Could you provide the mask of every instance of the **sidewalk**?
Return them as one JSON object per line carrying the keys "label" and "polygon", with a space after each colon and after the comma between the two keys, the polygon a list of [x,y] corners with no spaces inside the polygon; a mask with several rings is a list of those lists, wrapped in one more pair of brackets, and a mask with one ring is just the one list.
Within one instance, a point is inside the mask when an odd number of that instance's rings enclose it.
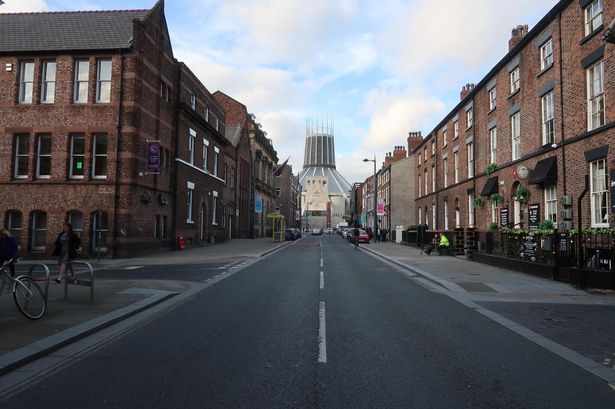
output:
{"label": "sidewalk", "polygon": [[[229,260],[245,260],[261,257],[287,244],[265,239],[243,240],[236,239],[211,246],[192,248],[187,250],[153,254],[145,257],[110,260],[81,260],[91,263],[94,268],[94,302],[90,302],[90,287],[68,285],[68,299],[64,298],[64,283],[58,284],[53,281],[57,273],[57,260],[25,260],[17,265],[17,274],[26,273],[32,264],[46,263],[52,272],[45,317],[35,321],[28,320],[20,314],[15,305],[11,294],[4,292],[0,298],[0,376],[58,349],[178,295],[198,292],[208,284],[176,280],[130,280],[96,279],[96,271],[120,269],[136,265],[193,264]],[[77,272],[78,279],[87,280],[89,276],[82,265]],[[32,275],[41,276],[43,270],[39,268]],[[39,282],[44,291],[44,282]]]}

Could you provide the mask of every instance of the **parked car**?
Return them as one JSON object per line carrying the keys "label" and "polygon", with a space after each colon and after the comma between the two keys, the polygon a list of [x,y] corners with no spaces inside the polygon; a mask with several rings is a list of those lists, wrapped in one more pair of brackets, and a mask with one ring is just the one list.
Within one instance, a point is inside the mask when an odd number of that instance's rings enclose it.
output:
{"label": "parked car", "polygon": [[[367,232],[368,231],[362,230],[364,229],[359,229],[359,243],[364,243],[369,244],[370,242],[370,238]],[[353,242],[353,241],[355,237],[352,230],[348,233],[348,241]]]}
{"label": "parked car", "polygon": [[292,229],[294,230],[297,238],[301,238],[302,236],[302,234],[301,229],[297,228]]}
{"label": "parked car", "polygon": [[287,228],[289,229],[285,229],[285,240],[288,241],[293,241],[297,239],[298,237],[296,232],[295,229],[291,228]]}
{"label": "parked car", "polygon": [[327,234],[332,234],[334,232],[333,228],[329,227],[328,227],[324,229],[324,233]]}
{"label": "parked car", "polygon": [[320,228],[313,228],[312,230],[312,234],[315,235],[321,235],[323,234],[323,230]]}
{"label": "parked car", "polygon": [[347,239],[349,231],[349,229],[347,228],[345,228],[341,230],[341,233],[340,233],[343,239]]}

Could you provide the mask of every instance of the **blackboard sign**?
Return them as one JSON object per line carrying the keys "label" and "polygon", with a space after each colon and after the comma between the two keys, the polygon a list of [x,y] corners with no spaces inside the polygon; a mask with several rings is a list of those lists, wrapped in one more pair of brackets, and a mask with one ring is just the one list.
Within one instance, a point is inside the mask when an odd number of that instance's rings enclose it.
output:
{"label": "blackboard sign", "polygon": [[538,229],[540,222],[540,204],[536,203],[537,204],[530,204],[528,207],[529,217],[528,215],[529,221],[529,228],[532,229]]}
{"label": "blackboard sign", "polygon": [[615,214],[615,169],[610,170],[610,176],[611,204],[611,212]]}
{"label": "blackboard sign", "polygon": [[508,209],[507,207],[505,208],[501,208],[500,211],[500,227],[503,228],[507,228],[509,225],[509,220]]}
{"label": "blackboard sign", "polygon": [[536,256],[535,256],[537,248],[537,244],[532,236],[528,236],[524,238],[523,246],[523,250],[522,257],[528,259],[532,261],[536,261]]}
{"label": "blackboard sign", "polygon": [[560,233],[559,236],[559,251],[562,252],[567,252],[568,250],[568,238],[567,234],[563,233]]}

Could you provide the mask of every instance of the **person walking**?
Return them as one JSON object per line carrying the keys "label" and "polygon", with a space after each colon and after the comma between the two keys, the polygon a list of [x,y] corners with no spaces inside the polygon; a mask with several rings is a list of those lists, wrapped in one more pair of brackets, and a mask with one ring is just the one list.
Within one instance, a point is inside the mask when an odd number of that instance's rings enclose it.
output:
{"label": "person walking", "polygon": [[6,228],[0,229],[0,263],[11,261],[9,265],[9,269],[12,276],[15,277],[15,268],[14,266],[15,260],[12,260],[17,257],[18,251],[18,247],[16,239],[11,234]]}
{"label": "person walking", "polygon": [[69,271],[71,280],[75,278],[75,274],[71,264],[72,260],[76,257],[77,251],[81,244],[81,241],[78,235],[74,232],[70,223],[67,222],[63,224],[63,230],[58,236],[55,242],[54,256],[59,256],[60,271],[58,277],[54,280],[59,284],[67,271]]}
{"label": "person walking", "polygon": [[445,254],[448,250],[449,246],[449,242],[447,238],[443,232],[440,236],[440,239],[438,247],[438,251],[440,255]]}

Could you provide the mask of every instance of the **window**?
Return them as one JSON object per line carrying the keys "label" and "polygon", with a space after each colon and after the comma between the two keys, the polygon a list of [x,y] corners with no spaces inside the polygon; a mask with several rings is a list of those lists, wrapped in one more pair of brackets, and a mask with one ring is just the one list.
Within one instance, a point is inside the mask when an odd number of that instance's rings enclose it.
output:
{"label": "window", "polygon": [[428,176],[427,169],[425,169],[424,174],[424,192],[426,196],[428,193]]}
{"label": "window", "polygon": [[46,239],[47,223],[47,213],[40,211],[36,211],[32,213],[32,221],[31,250],[38,251],[45,250]]}
{"label": "window", "polygon": [[218,147],[214,147],[214,155],[213,172],[214,176],[218,176],[219,154],[220,151]]}
{"label": "window", "polygon": [[45,61],[43,64],[42,74],[41,91],[41,102],[47,104],[54,103],[55,99],[56,72],[57,65],[55,61]]}
{"label": "window", "polygon": [[437,219],[436,204],[434,203],[432,203],[432,229],[437,229],[437,223],[436,217]]}
{"label": "window", "polygon": [[467,197],[468,197],[468,226],[470,226],[470,227],[474,226],[474,207],[473,205],[474,197],[473,193],[469,193]]}
{"label": "window", "polygon": [[219,124],[220,126],[220,122],[218,116],[215,116],[215,127],[216,131],[219,131],[220,129]]}
{"label": "window", "polygon": [[446,188],[448,185],[448,162],[447,158],[444,158],[443,161],[443,177],[444,187]]}
{"label": "window", "polygon": [[454,139],[458,138],[459,134],[459,127],[458,122],[456,119],[453,123],[454,131],[453,139]]}
{"label": "window", "polygon": [[421,162],[421,152],[418,152],[418,163],[420,166]]}
{"label": "window", "polygon": [[435,155],[436,149],[436,145],[435,140],[432,140],[431,145],[431,152],[432,156]]}
{"label": "window", "polygon": [[75,64],[75,73],[74,96],[74,103],[87,103],[88,97],[89,68],[89,61],[85,60],[78,60]]}
{"label": "window", "polygon": [[511,125],[512,147],[512,160],[518,160],[521,156],[521,145],[520,122],[520,113],[515,113],[511,118]]}
{"label": "window", "polygon": [[489,130],[490,136],[490,163],[497,163],[497,128],[495,127]]}
{"label": "window", "polygon": [[458,183],[459,181],[460,171],[459,152],[454,152],[454,183]]}
{"label": "window", "polygon": [[449,229],[449,221],[448,200],[444,200],[444,229],[447,230]]}
{"label": "window", "polygon": [[542,97],[542,145],[548,145],[554,143],[554,113],[553,92],[551,91]]}
{"label": "window", "polygon": [[604,86],[604,65],[602,60],[587,69],[587,84],[588,106],[588,130],[592,130],[605,124],[605,109]]}
{"label": "window", "polygon": [[108,244],[108,234],[109,230],[108,223],[108,213],[101,211],[97,211],[92,214],[92,236],[91,240],[92,244],[92,250],[95,252],[106,252]]}
{"label": "window", "polygon": [[418,209],[418,223],[421,224],[422,222],[422,209],[420,206]]}
{"label": "window", "polygon": [[609,207],[608,202],[608,184],[607,177],[606,158],[591,162],[590,166],[591,180],[590,186],[591,192],[591,227],[608,227],[608,211]]}
{"label": "window", "polygon": [[519,67],[516,67],[510,74],[510,93],[512,94],[519,90],[520,88],[520,71]]}
{"label": "window", "polygon": [[585,34],[586,36],[590,34],[599,28],[603,23],[603,16],[602,18],[603,10],[603,0],[594,0],[585,10]]}
{"label": "window", "polygon": [[14,177],[17,179],[23,179],[28,177],[29,155],[29,139],[30,139],[28,134],[17,134],[15,137],[15,162]]}
{"label": "window", "polygon": [[97,68],[97,77],[96,98],[96,102],[101,103],[109,103],[111,95],[111,79],[112,65],[111,60],[99,60]]}
{"label": "window", "polygon": [[19,103],[25,104],[28,103],[32,103],[33,99],[33,93],[34,71],[34,62],[30,61],[21,61],[20,76]]}
{"label": "window", "polygon": [[188,162],[193,165],[194,163],[195,145],[196,135],[196,131],[190,128],[189,130],[188,141]]}
{"label": "window", "polygon": [[6,228],[10,231],[11,235],[15,237],[18,243],[19,243],[21,237],[22,227],[22,213],[18,211],[10,211],[7,215],[7,221]]}
{"label": "window", "polygon": [[108,140],[106,134],[94,134],[93,141],[93,156],[92,175],[93,179],[106,179],[107,177],[108,146]]}
{"label": "window", "polygon": [[212,225],[217,225],[217,205],[218,193],[217,191],[213,191],[212,196]]}
{"label": "window", "polygon": [[549,220],[555,224],[557,223],[557,201],[556,186],[554,185],[545,187],[544,191],[545,199],[545,220]]}
{"label": "window", "polygon": [[443,132],[443,147],[447,146],[447,131],[446,128]]}
{"label": "window", "polygon": [[70,223],[74,232],[80,237],[82,236],[83,226],[83,213],[79,211],[70,211],[68,214],[67,219],[68,223]]}
{"label": "window", "polygon": [[205,139],[203,139],[203,148],[202,153],[203,165],[203,169],[207,171],[208,169],[208,155],[209,141]]}
{"label": "window", "polygon": [[473,142],[466,144],[467,154],[468,178],[472,178],[474,175],[474,146]]}
{"label": "window", "polygon": [[187,182],[187,217],[186,222],[189,223],[194,223],[193,218],[193,193],[195,185],[191,182]]}
{"label": "window", "polygon": [[423,156],[423,161],[426,162],[428,157],[427,152],[427,146],[425,146],[423,154],[424,158]]}
{"label": "window", "polygon": [[544,70],[549,67],[553,64],[553,52],[552,39],[550,39],[540,47],[540,54],[541,70]]}
{"label": "window", "polygon": [[39,178],[50,178],[51,174],[51,135],[48,134],[38,135],[37,152],[36,177]]}
{"label": "window", "polygon": [[473,108],[471,108],[466,111],[466,128],[469,128],[473,126]]}
{"label": "window", "polygon": [[419,197],[422,196],[422,186],[421,179],[421,175],[419,172],[418,177],[418,195]]}
{"label": "window", "polygon": [[204,113],[204,119],[207,123],[209,120],[209,110],[208,106],[205,106]]}
{"label": "window", "polygon": [[[491,222],[494,223],[498,223],[498,208],[496,204],[495,203],[491,203]],[[501,226],[504,227],[508,227],[506,226]]]}
{"label": "window", "polygon": [[496,89],[495,87],[489,90],[489,109],[490,111],[495,109],[496,107]]}
{"label": "window", "polygon": [[195,110],[196,108],[196,96],[194,92],[192,92],[190,96],[190,105],[192,110]]}
{"label": "window", "polygon": [[431,169],[432,175],[432,192],[435,192],[436,190],[436,172],[435,165],[432,165]]}
{"label": "window", "polygon": [[81,134],[71,136],[70,166],[70,179],[83,179],[84,177],[85,144],[85,135]]}

